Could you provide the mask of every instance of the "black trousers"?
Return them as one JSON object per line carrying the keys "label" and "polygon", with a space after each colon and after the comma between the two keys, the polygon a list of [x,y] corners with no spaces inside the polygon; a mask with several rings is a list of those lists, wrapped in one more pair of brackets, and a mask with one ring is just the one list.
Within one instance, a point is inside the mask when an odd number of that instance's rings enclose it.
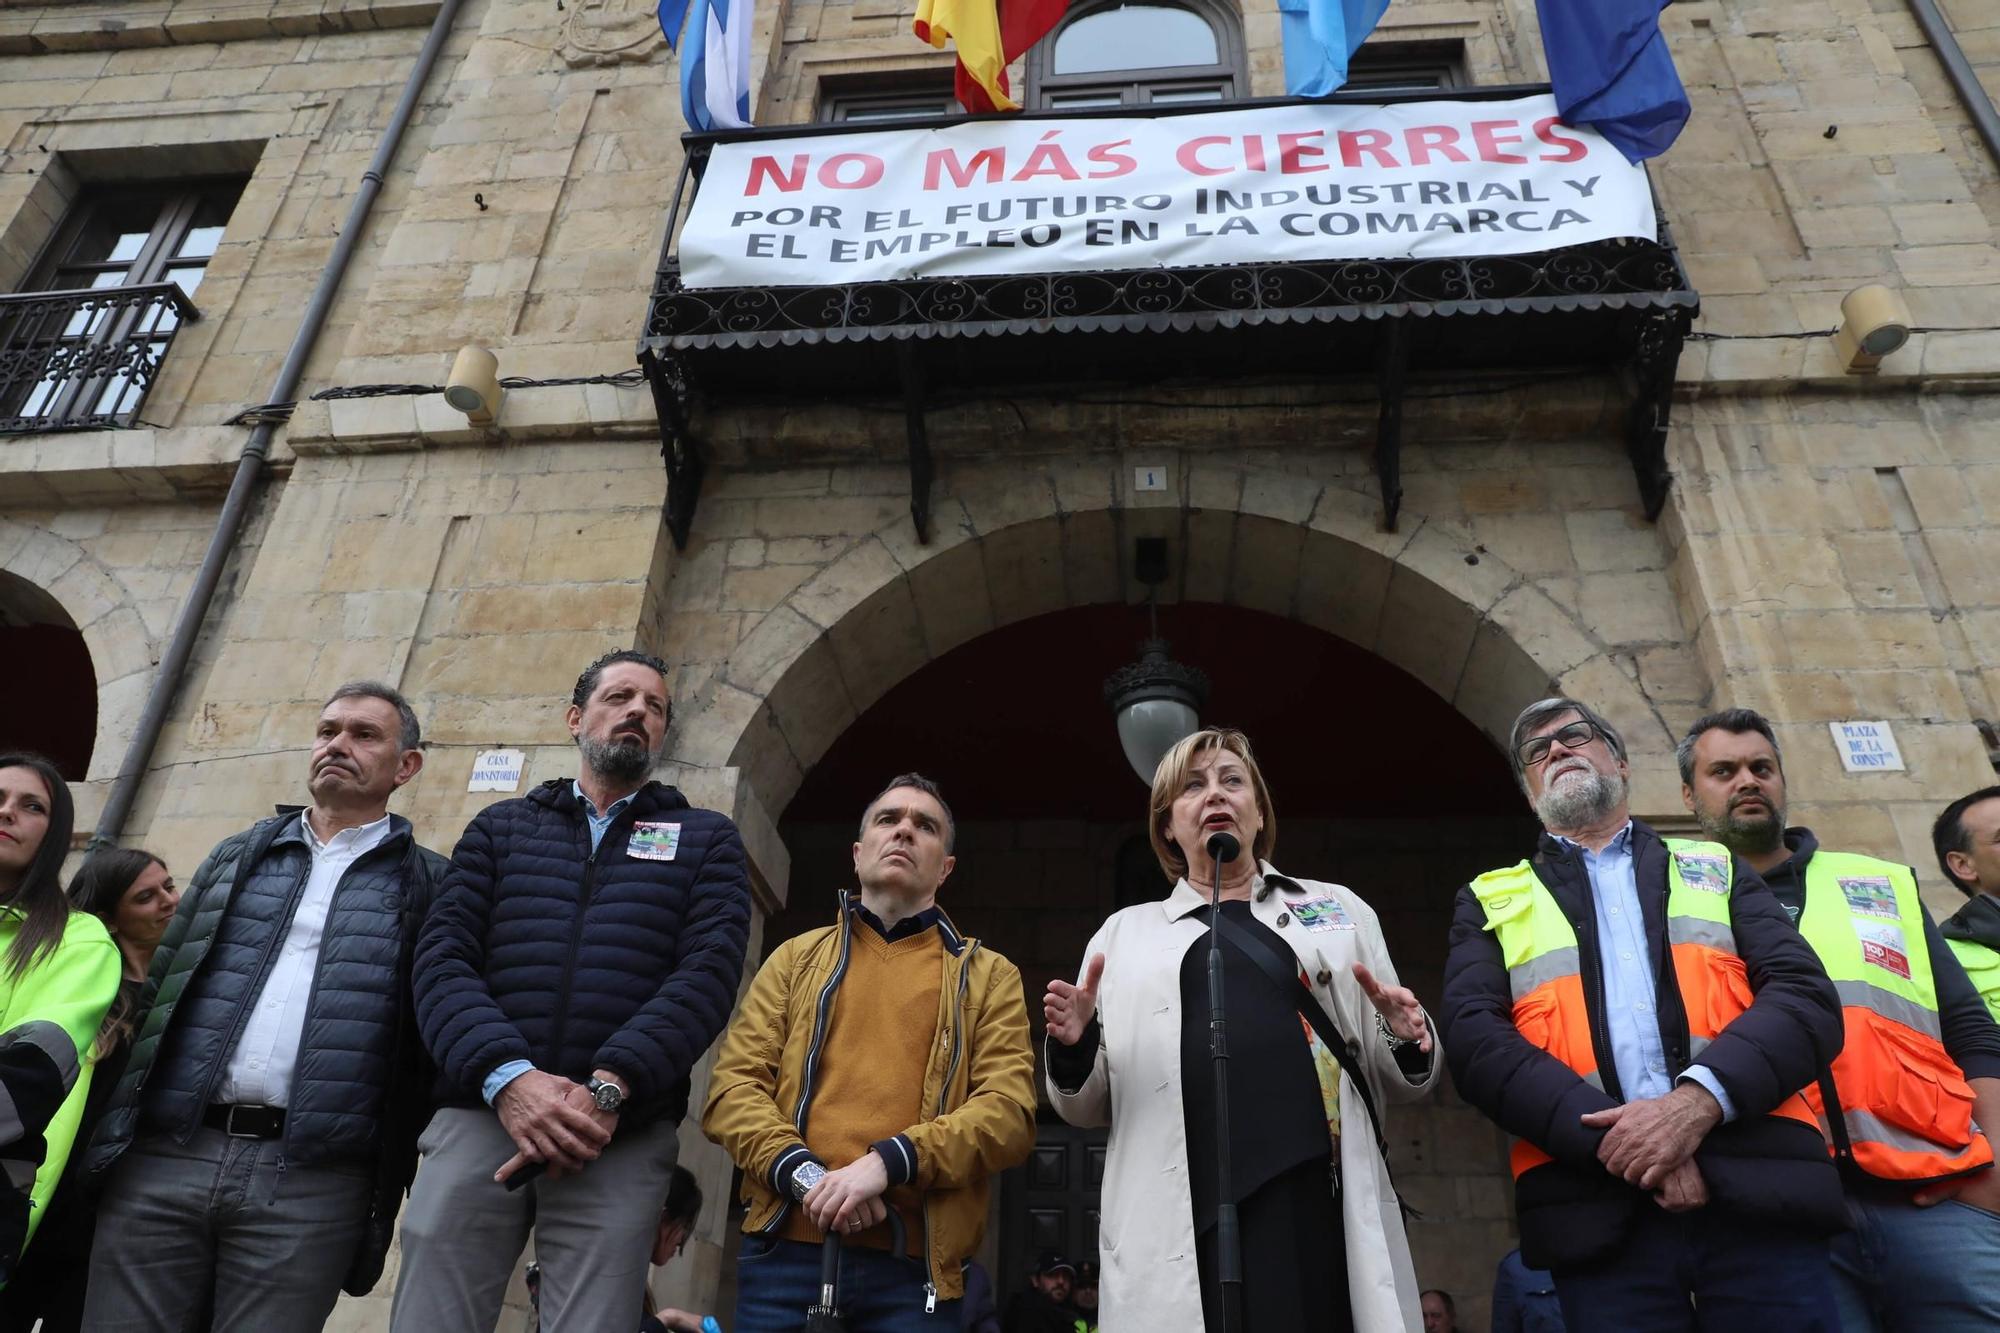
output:
{"label": "black trousers", "polygon": [[[1339,1199],[1333,1194],[1327,1160],[1305,1162],[1265,1183],[1238,1204],[1243,1256],[1244,1290],[1243,1332],[1281,1330],[1289,1333],[1354,1333],[1348,1287],[1344,1229]],[[1221,1333],[1223,1322],[1216,1229],[1211,1226],[1196,1238],[1204,1322],[1207,1333]]]}

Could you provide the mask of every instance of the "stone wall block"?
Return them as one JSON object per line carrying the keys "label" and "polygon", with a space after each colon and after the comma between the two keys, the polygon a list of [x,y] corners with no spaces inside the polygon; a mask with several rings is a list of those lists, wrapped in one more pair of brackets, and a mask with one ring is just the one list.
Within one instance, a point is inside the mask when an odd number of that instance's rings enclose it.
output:
{"label": "stone wall block", "polygon": [[996,623],[981,543],[966,542],[941,553],[933,560],[911,569],[908,578],[928,653],[934,658],[992,629]]}
{"label": "stone wall block", "polygon": [[1010,527],[986,538],[983,555],[995,627],[999,627],[1067,605],[1059,522],[1052,517]]}
{"label": "stone wall block", "polygon": [[923,667],[929,660],[915,602],[907,582],[900,577],[884,586],[839,622],[828,635],[849,698],[857,712],[862,712],[901,681]]}
{"label": "stone wall block", "polygon": [[1125,548],[1125,536],[1118,515],[1110,508],[1066,511],[1061,520],[1062,545],[1066,592],[1064,604],[1074,606],[1122,603],[1129,592],[1137,589],[1136,583],[1127,583],[1128,552]]}
{"label": "stone wall block", "polygon": [[1420,680],[1446,701],[1456,696],[1478,624],[1477,613],[1434,582],[1399,565],[1389,579],[1378,640],[1366,646]]}
{"label": "stone wall block", "polygon": [[840,673],[840,661],[826,638],[819,638],[796,658],[763,705],[803,772],[811,770],[825,752],[856,719],[856,710]]}
{"label": "stone wall block", "polygon": [[1295,615],[1301,620],[1360,646],[1372,645],[1379,637],[1392,562],[1376,552],[1317,530],[1308,530],[1301,550]]}
{"label": "stone wall block", "polygon": [[778,607],[759,620],[730,655],[724,664],[723,680],[753,695],[764,696],[773,689],[790,663],[823,635],[824,629],[787,605]]}

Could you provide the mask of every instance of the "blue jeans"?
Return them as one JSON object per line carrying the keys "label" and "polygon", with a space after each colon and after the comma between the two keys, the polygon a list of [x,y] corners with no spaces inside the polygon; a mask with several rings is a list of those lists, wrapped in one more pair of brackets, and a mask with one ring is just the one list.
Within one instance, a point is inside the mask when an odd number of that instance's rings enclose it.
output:
{"label": "blue jeans", "polygon": [[1570,1333],[1834,1333],[1842,1331],[1835,1309],[1826,1240],[1704,1208],[1676,1215],[1650,1205],[1641,1208],[1623,1245],[1611,1257],[1586,1267],[1555,1270],[1556,1295]]}
{"label": "blue jeans", "polygon": [[1868,1197],[1849,1196],[1849,1210],[1854,1230],[1834,1239],[1832,1250],[1838,1303],[1845,1333],[1989,1333],[2000,1328],[2000,1215],[1950,1199],[1922,1209],[1890,1193],[1873,1193]]}
{"label": "blue jeans", "polygon": [[[870,1248],[844,1248],[839,1265],[839,1304],[849,1333],[947,1333],[960,1327],[960,1302],[939,1300],[934,1313],[925,1313],[925,1272],[921,1261]],[[804,1327],[807,1311],[820,1296],[821,1246],[763,1236],[744,1236],[738,1255],[738,1300],[731,1333],[794,1333]]]}

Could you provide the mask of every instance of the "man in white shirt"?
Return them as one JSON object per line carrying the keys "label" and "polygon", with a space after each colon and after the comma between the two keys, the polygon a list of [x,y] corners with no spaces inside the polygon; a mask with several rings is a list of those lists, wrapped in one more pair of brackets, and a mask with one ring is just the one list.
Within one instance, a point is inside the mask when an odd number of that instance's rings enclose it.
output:
{"label": "man in white shirt", "polygon": [[400,1200],[412,1174],[428,1079],[414,1025],[409,976],[416,933],[446,863],[414,842],[409,822],[387,813],[387,800],[423,766],[417,718],[392,687],[366,681],[342,685],[327,703],[316,726],[308,776],[312,805],[266,820],[222,842],[198,870],[153,961],[143,1002],[151,1002],[113,1101],[92,1139],[83,1170],[105,1186],[83,1324],[104,1333],[160,1329],[213,1300],[210,1327],[273,1333],[321,1329],[342,1289],[362,1294],[378,1278]]}

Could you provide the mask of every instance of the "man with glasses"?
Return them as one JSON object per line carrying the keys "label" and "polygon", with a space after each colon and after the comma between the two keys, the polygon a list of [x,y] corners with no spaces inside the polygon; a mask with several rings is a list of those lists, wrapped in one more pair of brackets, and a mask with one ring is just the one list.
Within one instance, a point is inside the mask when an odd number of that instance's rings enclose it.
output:
{"label": "man with glasses", "polygon": [[1480,876],[1459,893],[1452,927],[1443,1019],[1457,1091],[1514,1136],[1512,1159],[1524,1262],[1551,1271],[1570,1328],[1836,1332],[1826,1237],[1846,1224],[1842,1187],[1812,1114],[1798,1094],[1841,1045],[1839,1002],[1825,972],[1756,875],[1718,844],[1666,839],[1629,815],[1626,749],[1616,729],[1583,703],[1558,697],[1533,703],[1515,720],[1509,750],[1518,780],[1546,831],[1531,860]]}

